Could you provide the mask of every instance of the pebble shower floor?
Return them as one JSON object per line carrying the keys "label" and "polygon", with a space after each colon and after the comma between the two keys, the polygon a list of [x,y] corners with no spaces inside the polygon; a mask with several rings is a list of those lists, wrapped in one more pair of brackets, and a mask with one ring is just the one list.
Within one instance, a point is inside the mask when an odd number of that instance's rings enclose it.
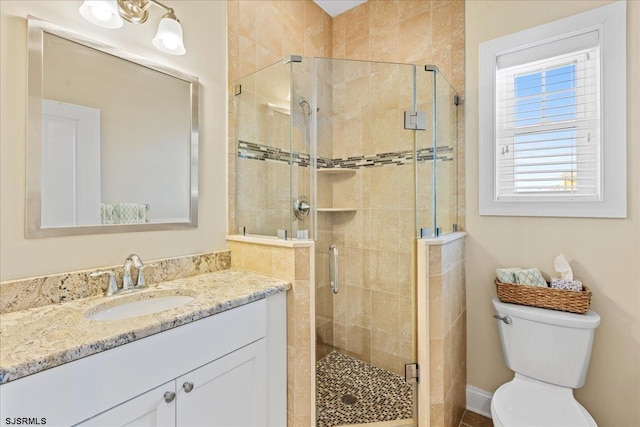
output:
{"label": "pebble shower floor", "polygon": [[334,351],[318,362],[316,368],[316,391],[317,427],[328,427],[405,419],[412,418],[413,394],[411,386],[405,382],[403,377],[373,366],[344,354]]}

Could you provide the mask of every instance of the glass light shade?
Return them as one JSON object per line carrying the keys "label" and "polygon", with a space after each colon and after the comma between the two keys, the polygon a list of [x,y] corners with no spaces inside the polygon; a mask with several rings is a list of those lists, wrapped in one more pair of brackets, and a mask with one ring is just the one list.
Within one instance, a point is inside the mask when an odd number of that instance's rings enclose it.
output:
{"label": "glass light shade", "polygon": [[182,55],[186,53],[186,50],[183,43],[183,33],[181,25],[177,19],[169,14],[165,14],[160,21],[158,27],[158,31],[152,41],[153,45],[158,49],[163,52],[174,55]]}
{"label": "glass light shade", "polygon": [[123,27],[123,21],[119,14],[118,9],[117,0],[85,0],[79,9],[80,14],[87,20],[92,23],[99,26],[112,29]]}

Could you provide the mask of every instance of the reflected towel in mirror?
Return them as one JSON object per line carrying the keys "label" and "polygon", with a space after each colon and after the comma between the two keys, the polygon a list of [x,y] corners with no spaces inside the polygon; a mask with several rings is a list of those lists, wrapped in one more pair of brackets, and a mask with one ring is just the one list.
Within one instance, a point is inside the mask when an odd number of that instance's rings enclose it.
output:
{"label": "reflected towel in mirror", "polygon": [[130,203],[119,203],[115,204],[101,203],[101,220],[102,224],[133,224],[148,223],[147,212],[150,206],[148,204]]}

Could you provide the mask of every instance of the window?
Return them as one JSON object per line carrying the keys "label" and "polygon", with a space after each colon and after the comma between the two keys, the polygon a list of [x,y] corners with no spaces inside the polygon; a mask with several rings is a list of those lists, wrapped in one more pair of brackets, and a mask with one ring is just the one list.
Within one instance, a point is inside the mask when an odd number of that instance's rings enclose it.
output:
{"label": "window", "polygon": [[481,44],[480,136],[480,215],[574,216],[579,217],[626,217],[626,107],[625,84],[625,3],[620,2],[568,18]]}

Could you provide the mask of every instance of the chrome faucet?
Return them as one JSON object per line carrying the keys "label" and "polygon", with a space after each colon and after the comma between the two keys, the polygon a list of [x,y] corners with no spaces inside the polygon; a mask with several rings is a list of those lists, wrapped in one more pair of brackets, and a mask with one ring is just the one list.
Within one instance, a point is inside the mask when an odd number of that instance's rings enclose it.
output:
{"label": "chrome faucet", "polygon": [[130,254],[125,260],[123,270],[123,282],[122,291],[129,291],[134,289],[134,286],[131,274],[131,267],[133,266],[139,269],[144,267],[143,263],[139,256],[135,254]]}
{"label": "chrome faucet", "polygon": [[[122,288],[119,288],[116,282],[116,276],[114,271],[110,271],[94,272],[89,275],[93,278],[105,275],[109,275],[109,284],[105,293],[105,296],[112,296],[120,293],[143,289],[147,287],[144,274],[144,270],[149,267],[153,268],[158,266],[158,264],[151,264],[145,265],[142,261],[139,256],[135,254],[130,254],[125,260],[123,268],[123,279]],[[137,281],[134,286],[131,274],[131,267],[135,267],[138,271]]]}

